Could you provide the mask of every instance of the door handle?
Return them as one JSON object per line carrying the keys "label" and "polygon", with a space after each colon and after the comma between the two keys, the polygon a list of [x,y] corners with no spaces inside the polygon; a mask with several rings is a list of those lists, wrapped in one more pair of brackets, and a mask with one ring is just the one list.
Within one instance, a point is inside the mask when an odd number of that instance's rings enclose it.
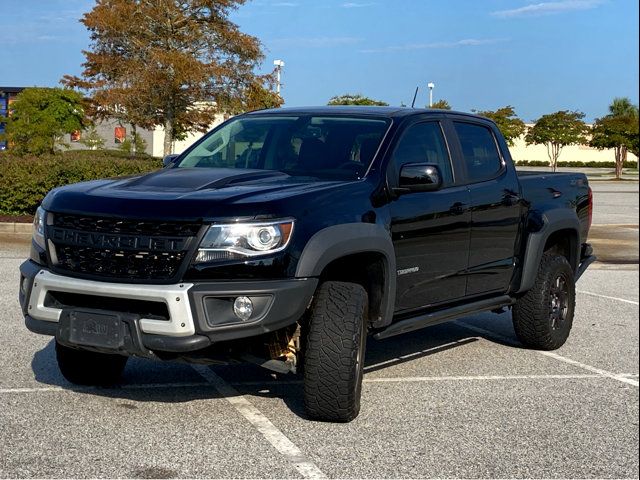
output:
{"label": "door handle", "polygon": [[514,206],[518,204],[520,202],[521,198],[518,194],[510,191],[507,191],[503,197],[503,202],[502,200],[503,205],[508,206]]}
{"label": "door handle", "polygon": [[453,215],[460,215],[464,214],[467,210],[468,209],[468,205],[464,203],[460,202],[456,202],[450,207],[449,212]]}

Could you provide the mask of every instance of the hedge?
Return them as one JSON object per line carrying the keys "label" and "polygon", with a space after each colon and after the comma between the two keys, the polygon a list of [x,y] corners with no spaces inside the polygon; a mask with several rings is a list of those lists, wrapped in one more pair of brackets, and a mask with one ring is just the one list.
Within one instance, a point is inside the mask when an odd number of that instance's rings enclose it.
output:
{"label": "hedge", "polygon": [[83,181],[144,173],[161,168],[161,160],[144,155],[132,158],[124,152],[106,151],[70,151],[59,154],[39,157],[24,157],[13,155],[9,152],[0,152],[0,214],[11,215],[33,214],[49,190],[59,186]]}
{"label": "hedge", "polygon": [[[565,161],[563,162],[558,162],[558,167],[588,168],[615,168],[615,162],[611,161],[603,162],[589,161],[591,162],[575,161]],[[531,161],[527,160],[518,160],[515,162],[517,166],[548,167],[549,167],[549,162],[536,160]],[[633,169],[637,168],[637,162],[633,161],[626,161],[624,164],[624,168],[629,168]]]}

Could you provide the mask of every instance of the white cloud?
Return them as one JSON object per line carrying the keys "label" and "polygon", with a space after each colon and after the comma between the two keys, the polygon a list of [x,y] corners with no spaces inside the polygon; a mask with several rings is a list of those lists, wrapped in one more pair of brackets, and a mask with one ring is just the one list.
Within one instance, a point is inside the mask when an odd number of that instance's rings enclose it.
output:
{"label": "white cloud", "polygon": [[506,10],[494,11],[491,15],[501,18],[508,18],[527,17],[549,15],[558,14],[573,11],[586,10],[595,8],[602,4],[604,0],[562,0],[551,2],[545,2],[534,4],[530,4],[519,8]]}
{"label": "white cloud", "polygon": [[377,4],[373,3],[364,3],[350,2],[346,2],[341,5],[342,8],[363,8],[373,6]]}
{"label": "white cloud", "polygon": [[417,43],[394,46],[390,46],[379,48],[362,50],[363,53],[374,53],[391,52],[417,50],[434,49],[440,49],[462,47],[475,46],[490,45],[507,41],[509,39],[499,38],[495,38],[493,39],[464,39],[456,41],[448,42]]}
{"label": "white cloud", "polygon": [[331,47],[353,44],[363,41],[362,39],[354,37],[294,37],[290,38],[280,38],[265,42],[266,43],[271,46],[287,46],[292,45],[302,47],[318,48]]}

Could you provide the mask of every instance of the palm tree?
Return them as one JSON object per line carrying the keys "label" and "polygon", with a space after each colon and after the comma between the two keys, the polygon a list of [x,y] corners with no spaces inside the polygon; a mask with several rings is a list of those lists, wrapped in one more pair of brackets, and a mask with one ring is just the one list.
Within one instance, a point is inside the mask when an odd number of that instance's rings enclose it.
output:
{"label": "palm tree", "polygon": [[609,111],[611,115],[616,116],[638,116],[638,106],[634,105],[631,100],[627,97],[616,97],[614,99],[609,107]]}
{"label": "palm tree", "polygon": [[[615,97],[609,107],[610,116],[615,117],[629,117],[633,118],[637,121],[639,117],[639,110],[638,106],[633,104],[631,100],[627,97]],[[627,160],[627,147],[622,147],[622,159],[623,165]]]}

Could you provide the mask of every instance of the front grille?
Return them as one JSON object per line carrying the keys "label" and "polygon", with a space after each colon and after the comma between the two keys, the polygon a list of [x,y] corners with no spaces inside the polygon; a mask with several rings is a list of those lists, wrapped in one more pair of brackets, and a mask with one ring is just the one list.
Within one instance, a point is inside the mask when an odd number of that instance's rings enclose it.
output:
{"label": "front grille", "polygon": [[111,218],[55,214],[54,219],[54,226],[62,228],[88,232],[111,233],[152,236],[156,235],[163,236],[174,236],[183,237],[196,236],[201,225],[197,223],[175,222],[158,222]]}
{"label": "front grille", "polygon": [[55,214],[53,224],[47,228],[48,237],[55,246],[54,266],[58,269],[85,275],[133,281],[156,280],[169,280],[176,276],[185,259],[201,225],[195,223],[177,222],[157,222]]}

